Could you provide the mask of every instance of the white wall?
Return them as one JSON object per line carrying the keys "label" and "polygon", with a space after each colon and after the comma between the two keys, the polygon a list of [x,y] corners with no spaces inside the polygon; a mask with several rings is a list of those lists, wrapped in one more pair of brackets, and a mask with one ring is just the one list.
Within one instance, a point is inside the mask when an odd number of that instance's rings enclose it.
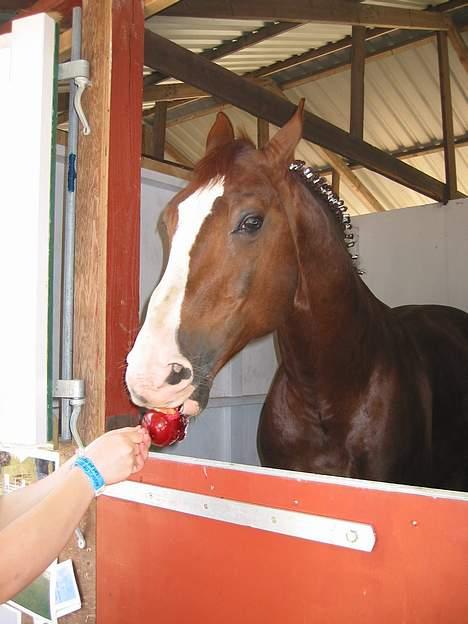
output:
{"label": "white wall", "polygon": [[391,306],[413,303],[419,304],[432,303],[450,305],[468,311],[468,282],[466,278],[468,261],[468,199],[452,200],[447,205],[435,204],[361,216],[352,218],[353,227],[358,230],[360,265],[365,271],[364,279],[375,295]]}

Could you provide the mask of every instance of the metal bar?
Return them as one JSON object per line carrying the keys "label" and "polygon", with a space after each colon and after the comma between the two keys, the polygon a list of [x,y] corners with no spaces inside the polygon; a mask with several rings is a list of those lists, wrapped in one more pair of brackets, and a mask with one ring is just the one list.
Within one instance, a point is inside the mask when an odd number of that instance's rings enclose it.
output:
{"label": "metal bar", "polygon": [[318,515],[276,508],[190,492],[130,481],[106,487],[103,494],[107,496],[186,514],[293,537],[366,552],[372,552],[376,539],[374,530],[371,525]]}
{"label": "metal bar", "polygon": [[[75,237],[76,168],[79,122],[74,106],[75,93],[77,88],[72,78],[70,83],[69,112],[69,124],[66,165],[66,188],[64,212],[63,247],[63,284],[62,288],[61,379],[67,380],[73,378],[73,326]],[[78,60],[81,55],[81,7],[74,7],[73,15],[71,61]],[[61,436],[63,440],[71,440],[70,422],[71,408],[69,398],[62,398],[61,403]]]}

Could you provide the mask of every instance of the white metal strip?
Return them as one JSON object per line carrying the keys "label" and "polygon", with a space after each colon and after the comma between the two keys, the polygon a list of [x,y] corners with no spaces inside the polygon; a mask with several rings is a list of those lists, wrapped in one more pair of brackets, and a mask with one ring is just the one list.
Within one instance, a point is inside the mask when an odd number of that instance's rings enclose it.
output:
{"label": "white metal strip", "polygon": [[151,485],[129,481],[106,487],[104,494],[111,497],[192,515],[304,539],[367,552],[372,552],[376,540],[374,530],[371,525],[322,516],[264,506]]}

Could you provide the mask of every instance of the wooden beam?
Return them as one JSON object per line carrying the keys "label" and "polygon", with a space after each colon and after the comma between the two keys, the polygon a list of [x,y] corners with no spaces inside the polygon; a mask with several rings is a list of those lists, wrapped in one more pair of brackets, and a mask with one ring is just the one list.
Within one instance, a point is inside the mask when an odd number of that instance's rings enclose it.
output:
{"label": "wooden beam", "polygon": [[[426,45],[434,39],[434,33],[426,33],[409,41],[405,41],[401,42],[396,45],[392,42],[383,48],[367,54],[366,57],[366,65],[370,62],[401,53],[409,49],[414,49],[418,47]],[[351,63],[347,60],[329,67],[323,68],[304,74],[299,78],[294,78],[280,82],[282,89],[292,89],[311,82],[317,80],[334,75],[343,71],[350,69]]]}
{"label": "wooden beam", "polygon": [[332,191],[336,194],[335,195],[339,197],[340,193],[340,176],[339,172],[335,169],[333,168],[331,172],[332,179],[331,182]]}
{"label": "wooden beam", "polygon": [[261,149],[266,146],[269,140],[269,122],[261,118],[257,118],[257,148]]}
{"label": "wooden beam", "polygon": [[166,161],[161,161],[143,156],[141,159],[141,168],[147,169],[153,171],[175,176],[185,180],[190,180],[192,176],[192,172],[185,167],[177,164]]}
{"label": "wooden beam", "polygon": [[33,3],[34,5],[34,0],[0,0],[0,11],[10,12],[14,12],[22,10],[29,8]]}
{"label": "wooden beam", "polygon": [[256,19],[264,21],[333,23],[377,27],[425,30],[448,30],[447,20],[439,13],[431,11],[420,11],[372,5],[365,5],[344,0],[295,0],[295,2],[273,2],[269,0],[258,0],[254,2],[243,0],[206,0],[202,3],[198,0],[185,0],[163,12],[164,15],[218,19]]}
{"label": "wooden beam", "polygon": [[338,172],[355,194],[371,212],[383,212],[386,210],[377,199],[349,168],[342,158],[326,149],[320,148],[324,158],[326,159],[331,166],[333,172]]}
{"label": "wooden beam", "polygon": [[437,39],[439,75],[441,98],[442,123],[443,131],[446,189],[445,200],[454,199],[457,195],[456,163],[454,141],[453,118],[451,93],[450,78],[450,72],[448,52],[448,38],[447,33],[437,33]]}
{"label": "wooden beam", "polygon": [[[46,13],[53,17],[57,22],[61,22],[65,17],[71,15],[73,7],[81,5],[81,0],[38,0],[35,2],[27,3],[24,8],[19,7],[19,9],[13,19],[17,19],[40,13]],[[0,35],[11,32],[12,19],[0,25]]]}
{"label": "wooden beam", "polygon": [[[177,3],[180,0],[144,0],[144,11],[145,19]],[[62,62],[70,57],[71,47],[71,29],[67,29],[60,34],[59,51],[59,60]],[[64,0],[60,3],[55,0],[55,4],[78,6],[82,4],[82,0]],[[39,0],[36,4],[44,3],[47,4],[54,4],[54,0]]]}
{"label": "wooden beam", "polygon": [[[209,49],[202,51],[200,55],[209,60],[215,60],[257,44],[267,39],[271,39],[279,34],[289,31],[300,26],[300,24],[279,22],[279,23],[268,24],[260,28],[244,34],[240,36],[234,41],[226,41],[221,44]],[[154,72],[144,78],[144,84],[145,86],[157,83],[169,77],[161,72]]]}
{"label": "wooden beam", "polygon": [[210,95],[199,89],[183,83],[175,83],[177,84],[157,85],[153,85],[145,88],[143,94],[143,100],[146,104],[148,102],[165,101],[172,101],[192,99],[198,99],[206,97]]}
{"label": "wooden beam", "polygon": [[[199,57],[195,54],[156,34],[145,31],[145,63],[217,96],[257,117],[261,117],[278,126],[282,126],[293,113],[295,109],[294,105],[278,96],[213,63]],[[444,185],[439,181],[389,156],[384,152],[365,142],[351,137],[345,131],[306,111],[304,119],[304,138],[352,160],[360,162],[370,169],[439,201],[444,197]]]}
{"label": "wooden beam", "polygon": [[[82,36],[83,57],[89,60],[92,71],[92,87],[83,94],[83,109],[93,112],[90,116],[91,132],[88,136],[79,134],[76,221],[74,375],[86,383],[86,403],[80,416],[79,429],[83,440],[88,443],[103,432],[105,420],[110,415],[133,412],[123,381],[123,366],[126,355],[139,327],[139,241],[141,120],[141,78],[143,70],[143,10],[139,0],[83,0]],[[71,546],[63,555],[73,558],[83,601],[82,609],[66,617],[70,624],[99,621],[96,611],[96,589],[106,580],[99,577],[99,563],[95,559],[95,510],[94,505],[85,517],[84,524],[87,548],[80,552]]]}
{"label": "wooden beam", "polygon": [[[389,152],[390,155],[403,161],[421,157],[437,154],[444,150],[443,144],[436,144],[430,143],[430,144],[414,146],[393,152]],[[468,146],[468,135],[464,134],[455,138],[454,142],[455,148]],[[333,171],[331,167],[317,168],[317,170],[322,175],[332,175]],[[350,162],[352,163],[347,163],[348,168],[353,171],[359,170],[363,168],[362,164]]]}
{"label": "wooden beam", "polygon": [[[280,72],[316,59],[323,58],[331,54],[351,48],[352,42],[351,37],[347,36],[337,42],[329,43],[321,47],[309,50],[302,54],[296,55],[250,72],[249,76],[265,76]],[[452,0],[431,8],[436,12],[444,13],[450,13],[461,9],[468,5],[468,1]],[[388,34],[396,29],[380,28],[374,29],[366,29],[365,41],[370,41]],[[424,37],[432,36],[432,34],[426,35]]]}
{"label": "wooden beam", "polygon": [[147,157],[152,157],[153,153],[153,130],[152,126],[142,122],[142,155],[149,156]]}
{"label": "wooden beam", "polygon": [[153,145],[152,154],[155,158],[163,160],[164,158],[165,146],[166,126],[167,106],[167,102],[156,102],[153,112],[152,132],[153,136]]}
{"label": "wooden beam", "polygon": [[366,52],[365,45],[365,38],[366,28],[359,26],[352,26],[351,79],[350,125],[350,134],[354,137],[363,139],[364,115],[364,83],[365,61]]}
{"label": "wooden beam", "polygon": [[452,21],[449,28],[448,33],[449,40],[453,47],[464,69],[468,72],[468,47],[456,26]]}
{"label": "wooden beam", "polygon": [[144,15],[145,19],[146,19],[157,13],[159,13],[177,3],[180,0],[144,0]]}

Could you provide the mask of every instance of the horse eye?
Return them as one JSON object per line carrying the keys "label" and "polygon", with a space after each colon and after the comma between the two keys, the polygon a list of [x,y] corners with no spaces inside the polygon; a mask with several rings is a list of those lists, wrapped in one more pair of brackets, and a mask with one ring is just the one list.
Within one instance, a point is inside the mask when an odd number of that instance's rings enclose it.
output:
{"label": "horse eye", "polygon": [[240,232],[253,233],[257,231],[262,227],[263,221],[263,217],[258,215],[249,215],[242,220],[236,230]]}

